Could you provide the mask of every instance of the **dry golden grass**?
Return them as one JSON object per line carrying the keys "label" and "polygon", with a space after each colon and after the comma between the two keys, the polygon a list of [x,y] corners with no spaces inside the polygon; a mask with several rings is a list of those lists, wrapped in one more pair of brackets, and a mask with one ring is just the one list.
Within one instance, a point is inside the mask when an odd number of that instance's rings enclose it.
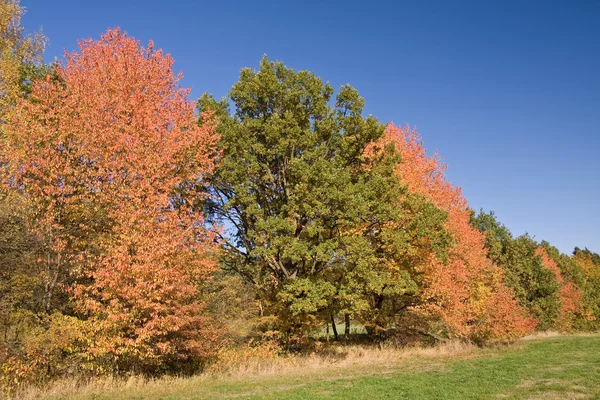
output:
{"label": "dry golden grass", "polygon": [[[255,350],[236,358],[223,358],[202,374],[192,377],[166,377],[151,379],[141,377],[117,378],[102,378],[85,382],[73,379],[65,379],[44,387],[29,387],[7,398],[16,398],[24,400],[86,398],[96,398],[96,394],[103,393],[108,398],[122,398],[121,393],[135,393],[143,398],[145,393],[151,393],[153,397],[167,396],[169,393],[186,392],[195,387],[203,387],[212,382],[228,380],[234,383],[270,377],[326,375],[343,370],[345,375],[351,376],[359,370],[361,375],[365,376],[365,369],[378,374],[395,371],[402,363],[407,370],[406,361],[421,359],[428,360],[440,358],[446,360],[457,358],[467,358],[475,356],[481,350],[475,346],[459,342],[449,342],[430,347],[420,347],[400,348],[359,345],[332,345],[321,351],[300,355],[279,355],[271,348],[264,350]],[[427,368],[417,363],[410,363],[409,369]],[[427,364],[431,367],[438,364]]]}
{"label": "dry golden grass", "polygon": [[39,399],[60,400],[195,399],[257,398],[307,400],[317,398],[338,398],[347,400],[392,398],[397,391],[404,393],[405,398],[428,399],[443,397],[454,400],[469,398],[514,398],[519,399],[542,398],[600,398],[600,335],[566,335],[554,333],[545,333],[511,344],[499,343],[491,348],[481,348],[458,342],[450,342],[431,347],[394,348],[363,345],[347,345],[335,343],[309,354],[285,355],[273,344],[247,345],[234,351],[224,350],[219,361],[202,374],[191,377],[165,377],[158,379],[146,379],[139,377],[115,379],[106,378],[89,381],[64,380],[45,387],[29,388],[13,395],[12,399],[27,400]]}
{"label": "dry golden grass", "polygon": [[240,377],[262,375],[303,372],[326,369],[330,367],[337,368],[347,368],[355,366],[389,365],[396,364],[404,360],[419,358],[443,358],[462,357],[473,354],[478,350],[476,346],[457,341],[453,341],[429,347],[415,347],[402,348],[356,345],[333,345],[321,351],[317,351],[309,354],[265,357],[250,357],[241,362],[229,362],[220,360],[203,375],[218,376],[222,375]]}

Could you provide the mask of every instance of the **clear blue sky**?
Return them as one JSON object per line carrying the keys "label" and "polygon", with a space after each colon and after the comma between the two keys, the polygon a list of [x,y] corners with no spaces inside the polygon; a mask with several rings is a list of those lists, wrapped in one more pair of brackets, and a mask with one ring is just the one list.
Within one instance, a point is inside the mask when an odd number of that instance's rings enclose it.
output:
{"label": "clear blue sky", "polygon": [[507,0],[485,1],[215,1],[113,0],[93,1],[71,0],[21,0],[28,10],[23,23],[31,29],[41,26],[52,42],[46,53],[47,61],[62,56],[62,51],[75,49],[78,38],[97,38],[109,27],[119,26],[144,43],[150,39],[176,59],[176,69],[184,72],[184,85],[192,87],[194,99],[207,91],[221,98],[237,79],[240,67],[256,66],[264,53],[296,69],[308,69],[335,85],[352,83],[366,99],[366,111],[386,121],[417,126],[429,150],[438,149],[449,165],[448,177],[462,188],[473,209],[493,210],[515,234],[528,233],[547,240],[569,254],[576,245],[600,252],[600,1]]}

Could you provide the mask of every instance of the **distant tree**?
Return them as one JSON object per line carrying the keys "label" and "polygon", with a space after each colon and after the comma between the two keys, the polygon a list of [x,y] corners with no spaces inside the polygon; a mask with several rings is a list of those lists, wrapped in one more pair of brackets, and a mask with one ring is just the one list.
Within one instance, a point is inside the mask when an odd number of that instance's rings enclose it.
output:
{"label": "distant tree", "polygon": [[572,258],[575,260],[583,271],[585,275],[589,276],[600,277],[600,255],[585,248],[583,250],[577,247],[575,247]]}
{"label": "distant tree", "polygon": [[30,202],[37,225],[45,234],[44,257],[39,260],[48,271],[46,303],[50,304],[58,290],[73,288],[80,315],[88,318],[85,326],[90,332],[88,353],[95,361],[124,370],[158,370],[200,357],[213,349],[214,332],[203,315],[198,286],[215,270],[213,235],[205,230],[203,216],[192,212],[190,189],[202,184],[202,177],[213,169],[216,136],[208,114],[202,127],[198,126],[193,104],[187,101],[188,91],[177,86],[180,77],[173,75],[171,58],[150,45],[146,48],[119,30],[109,30],[99,41],[85,40],[80,42],[80,51],[68,54],[65,62],[56,66],[56,76],[34,82],[31,91],[31,101],[19,101],[7,128],[7,158],[10,169],[9,187],[22,192]]}
{"label": "distant tree", "polygon": [[545,265],[538,250],[539,244],[528,235],[523,235],[517,238],[513,238],[512,234],[504,225],[499,222],[493,212],[486,213],[482,210],[477,216],[473,215],[471,222],[478,229],[485,234],[486,246],[488,250],[488,256],[503,269],[506,283],[511,289],[521,305],[533,316],[538,320],[537,328],[541,330],[553,328],[559,315],[560,303],[558,292],[560,286],[554,271]]}
{"label": "distant tree", "polygon": [[573,254],[572,259],[579,267],[583,273],[583,306],[584,310],[589,312],[587,320],[587,329],[596,330],[600,327],[600,255],[587,249],[582,249],[575,247]]}
{"label": "distant tree", "polygon": [[472,210],[470,224],[485,235],[485,244],[488,251],[488,257],[501,266],[505,265],[507,254],[506,250],[514,239],[509,229],[501,223],[500,223],[492,210],[488,214],[482,210],[477,214]]}
{"label": "distant tree", "polygon": [[200,111],[213,110],[221,119],[220,127],[222,159],[210,178],[210,199],[207,210],[212,219],[231,228],[222,238],[224,245],[223,265],[253,285],[262,304],[264,314],[275,318],[274,327],[289,337],[307,332],[330,321],[338,313],[358,318],[373,332],[383,329],[400,313],[415,302],[418,291],[418,264],[412,262],[425,254],[443,253],[448,237],[441,226],[445,214],[423,198],[409,194],[393,172],[399,156],[391,149],[379,148],[368,157],[364,150],[382,137],[385,128],[374,117],[362,117],[364,101],[353,88],[343,85],[331,106],[333,89],[307,70],[296,72],[279,62],[272,62],[264,57],[258,70],[242,69],[239,80],[230,91],[230,98],[235,108],[233,115],[229,113],[227,99],[217,101],[206,93],[199,101]]}
{"label": "distant tree", "polygon": [[584,294],[582,289],[584,284],[582,271],[576,263],[566,255],[560,253],[558,249],[543,240],[536,254],[541,257],[545,267],[551,270],[555,275],[560,287],[558,293],[560,306],[559,311],[560,315],[555,325],[558,329],[566,331],[573,330],[577,328],[581,328],[580,323],[582,320],[586,319],[587,313],[582,302]]}
{"label": "distant tree", "polygon": [[494,214],[482,212],[472,218],[472,224],[486,234],[486,246],[489,251],[488,255],[496,263],[503,268],[507,283],[514,293],[520,304],[539,320],[538,329],[554,329],[569,330],[580,327],[587,318],[585,308],[582,303],[583,293],[583,277],[581,269],[567,256],[561,253],[547,242],[538,243],[526,234],[514,239],[508,229],[497,220]]}

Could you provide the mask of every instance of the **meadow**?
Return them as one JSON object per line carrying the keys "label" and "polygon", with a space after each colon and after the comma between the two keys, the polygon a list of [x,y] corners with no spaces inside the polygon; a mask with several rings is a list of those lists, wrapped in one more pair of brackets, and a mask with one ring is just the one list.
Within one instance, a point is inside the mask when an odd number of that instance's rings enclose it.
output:
{"label": "meadow", "polygon": [[113,380],[106,379],[82,385],[72,381],[64,381],[45,389],[33,389],[19,394],[19,398],[28,399],[225,399],[484,399],[492,398],[527,399],[585,399],[600,398],[600,334],[571,336],[553,335],[542,335],[525,338],[508,345],[484,348],[452,342],[428,348],[399,349],[356,346],[339,347],[326,353],[267,360],[241,365],[233,369],[185,378],[163,378],[155,380],[136,378]]}

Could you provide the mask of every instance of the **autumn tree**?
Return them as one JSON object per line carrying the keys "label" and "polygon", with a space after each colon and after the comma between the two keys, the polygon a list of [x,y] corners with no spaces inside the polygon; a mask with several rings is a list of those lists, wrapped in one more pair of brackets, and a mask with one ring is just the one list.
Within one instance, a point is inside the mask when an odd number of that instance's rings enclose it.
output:
{"label": "autumn tree", "polygon": [[107,31],[97,42],[90,39],[79,42],[79,52],[66,53],[66,60],[55,67],[56,75],[33,83],[31,94],[32,101],[20,100],[7,128],[7,154],[11,172],[10,187],[21,190],[32,202],[36,221],[46,229],[45,256],[39,260],[49,270],[47,305],[54,301],[56,291],[74,291],[78,315],[86,320],[82,326],[89,331],[87,350],[92,359],[108,368],[116,367],[120,370],[155,371],[198,359],[211,350],[214,333],[202,311],[203,307],[199,299],[199,286],[215,268],[213,235],[205,230],[203,216],[192,211],[190,189],[203,185],[202,177],[213,169],[217,136],[209,115],[205,115],[202,127],[198,126],[193,104],[187,101],[188,90],[177,85],[182,75],[173,74],[171,57],[154,48],[152,42],[146,47],[117,29]]}
{"label": "autumn tree", "polygon": [[399,155],[390,148],[381,148],[367,156],[364,149],[382,137],[385,127],[374,118],[362,116],[364,101],[352,87],[343,85],[335,98],[333,88],[308,71],[294,71],[280,62],[272,62],[264,57],[257,72],[246,67],[229,93],[235,112],[230,115],[227,98],[219,101],[206,94],[198,101],[201,111],[213,110],[222,119],[219,128],[222,159],[210,178],[210,198],[206,210],[213,220],[230,228],[223,236],[224,246],[223,265],[238,274],[255,287],[264,315],[274,318],[274,328],[288,336],[309,332],[340,314],[358,318],[369,327],[381,329],[414,302],[419,291],[417,265],[411,262],[423,253],[443,253],[448,241],[441,224],[446,216],[422,197],[410,195],[393,172]]}
{"label": "autumn tree", "polygon": [[582,327],[586,318],[586,310],[582,307],[583,287],[583,274],[575,262],[545,241],[538,243],[527,234],[514,238],[509,230],[497,220],[493,212],[487,213],[481,211],[477,216],[473,215],[471,224],[486,235],[486,246],[489,250],[488,255],[504,271],[505,281],[521,305],[538,320],[538,330],[553,329],[569,330]]}
{"label": "autumn tree", "polygon": [[580,322],[587,318],[588,311],[583,308],[583,273],[577,264],[568,256],[559,252],[559,250],[545,241],[542,241],[535,254],[541,258],[543,265],[554,274],[559,285],[557,295],[559,299],[559,316],[555,323],[556,328],[563,331],[569,331],[581,328]]}
{"label": "autumn tree", "polygon": [[583,273],[583,291],[582,308],[589,313],[586,320],[585,328],[592,330],[597,330],[600,326],[600,255],[586,248],[582,249],[576,247],[571,258],[576,263]]}
{"label": "autumn tree", "polygon": [[575,247],[572,257],[582,270],[585,276],[592,277],[600,277],[600,255],[586,248],[582,249]]}
{"label": "autumn tree", "polygon": [[538,322],[537,328],[541,330],[553,328],[556,320],[560,313],[560,300],[557,293],[560,287],[555,272],[547,267],[539,253],[539,244],[528,235],[523,235],[513,239],[511,231],[499,222],[493,212],[487,213],[481,211],[477,216],[473,215],[472,224],[480,231],[485,234],[488,251],[488,255],[492,261],[503,269],[506,283],[510,288],[519,302]]}
{"label": "autumn tree", "polygon": [[408,128],[402,128],[389,124],[381,144],[392,144],[402,156],[401,162],[397,165],[396,170],[402,181],[408,185],[409,191],[426,196],[438,207],[448,213],[448,219],[444,226],[452,236],[455,245],[449,250],[447,260],[433,257],[423,272],[424,278],[422,296],[424,304],[420,309],[428,323],[428,330],[443,335],[481,341],[491,339],[521,336],[531,331],[535,322],[528,317],[505,285],[502,270],[487,257],[484,235],[470,225],[471,212],[459,188],[447,181],[444,174],[446,167],[437,154],[429,157],[417,132]]}

